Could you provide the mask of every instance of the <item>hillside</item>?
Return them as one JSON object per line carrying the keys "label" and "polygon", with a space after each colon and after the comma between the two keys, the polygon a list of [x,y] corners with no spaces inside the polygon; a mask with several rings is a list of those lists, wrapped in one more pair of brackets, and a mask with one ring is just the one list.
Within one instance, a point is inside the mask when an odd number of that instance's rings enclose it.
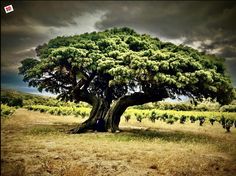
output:
{"label": "hillside", "polygon": [[6,104],[10,106],[19,106],[19,107],[31,105],[37,105],[56,106],[67,106],[65,107],[72,106],[88,106],[88,104],[84,103],[77,104],[72,102],[66,102],[55,99],[57,98],[47,96],[39,95],[32,94],[18,91],[17,90],[9,89],[1,89],[1,102],[2,104]]}

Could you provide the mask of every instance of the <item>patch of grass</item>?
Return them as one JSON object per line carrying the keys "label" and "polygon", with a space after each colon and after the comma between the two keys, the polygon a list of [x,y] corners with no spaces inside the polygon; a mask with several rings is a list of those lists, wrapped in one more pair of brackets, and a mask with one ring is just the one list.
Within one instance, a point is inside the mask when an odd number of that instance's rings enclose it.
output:
{"label": "patch of grass", "polygon": [[145,130],[132,130],[125,132],[117,133],[113,135],[107,135],[106,138],[111,140],[118,141],[149,141],[157,139],[166,142],[176,142],[195,143],[206,143],[215,141],[215,139],[210,136],[206,135],[199,134],[195,134],[190,132],[186,133],[188,132],[170,131],[163,131]]}
{"label": "patch of grass", "polygon": [[[121,118],[121,133],[113,133],[91,132],[79,134],[66,134],[67,131],[83,121],[71,116],[65,117],[18,109],[13,116],[2,123],[2,144],[1,149],[3,154],[2,158],[2,175],[62,175],[66,176],[73,175],[171,175],[179,176],[184,175],[212,175],[216,176],[229,175],[234,175],[236,167],[235,162],[236,151],[235,148],[235,138],[236,132],[234,127],[231,133],[225,133],[220,124],[216,123],[213,127],[211,124],[205,124],[201,126],[188,122],[184,124],[177,123],[170,125],[162,121],[151,122],[148,118],[143,119],[142,123],[137,122],[135,118],[131,118],[128,122]],[[25,159],[22,162],[19,158]]]}
{"label": "patch of grass", "polygon": [[55,128],[52,126],[37,126],[39,127],[34,127],[26,131],[27,134],[30,135],[45,135],[54,134],[58,134],[60,133],[59,129]]}

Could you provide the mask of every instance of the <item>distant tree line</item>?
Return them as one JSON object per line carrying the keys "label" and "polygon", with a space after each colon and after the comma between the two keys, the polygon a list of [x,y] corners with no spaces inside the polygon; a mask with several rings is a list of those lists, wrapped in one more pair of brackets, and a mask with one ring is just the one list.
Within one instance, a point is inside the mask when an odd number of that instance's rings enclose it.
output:
{"label": "distant tree line", "polygon": [[[5,104],[9,106],[19,107],[37,105],[42,105],[54,107],[61,107],[59,106],[68,107],[91,107],[86,103],[81,102],[80,104],[79,104],[71,102],[66,102],[55,99],[57,98],[50,97],[46,97],[19,92],[15,91],[11,91],[1,90],[1,104]],[[196,104],[189,102],[191,101],[185,102],[167,102],[163,101],[154,103],[149,103],[142,105],[134,106],[135,109],[154,109],[167,110],[188,111],[213,111],[232,112],[236,112],[236,100],[232,101],[232,103],[228,105],[220,106],[221,105],[217,102],[213,100],[209,99],[203,99],[203,100],[196,103]]]}
{"label": "distant tree line", "polygon": [[195,104],[190,102],[165,102],[165,101],[153,103],[143,104],[145,105],[134,106],[134,108],[139,109],[153,109],[168,110],[187,111],[213,111],[232,112],[236,112],[236,100],[234,100],[231,104],[222,106],[217,102],[209,99],[206,99],[204,100]]}
{"label": "distant tree line", "polygon": [[53,107],[61,107],[59,106],[68,107],[73,107],[71,106],[78,107],[82,106],[85,107],[89,107],[89,105],[85,103],[81,103],[79,104],[71,102],[66,102],[55,99],[57,98],[42,96],[29,94],[11,90],[1,90],[1,104],[4,104],[13,107],[19,107],[37,105],[43,105]]}

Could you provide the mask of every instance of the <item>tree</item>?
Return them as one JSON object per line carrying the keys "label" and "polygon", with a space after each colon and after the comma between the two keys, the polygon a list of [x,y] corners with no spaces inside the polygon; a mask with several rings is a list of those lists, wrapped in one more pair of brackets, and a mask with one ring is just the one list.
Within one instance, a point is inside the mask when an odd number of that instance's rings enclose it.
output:
{"label": "tree", "polygon": [[115,28],[99,32],[95,32],[66,37],[58,37],[36,48],[37,58],[28,58],[22,61],[22,65],[19,69],[19,73],[24,76],[23,80],[29,83],[29,86],[37,87],[39,91],[43,90],[58,94],[58,98],[65,101],[86,102],[93,106],[89,118],[83,123],[78,125],[73,131],[75,133],[83,132],[89,129],[94,129],[97,119],[105,119],[105,129],[114,132],[118,129],[121,116],[128,106],[139,105],[150,102],[156,102],[168,97],[174,98],[178,95],[185,95],[196,99],[206,97],[216,98],[221,104],[226,104],[230,102],[234,96],[234,92],[229,78],[226,74],[223,64],[223,60],[213,55],[207,55],[199,52],[189,47],[181,45],[177,46],[168,42],[162,42],[157,38],[153,38],[146,34],[140,35],[133,30],[125,27],[126,28]]}

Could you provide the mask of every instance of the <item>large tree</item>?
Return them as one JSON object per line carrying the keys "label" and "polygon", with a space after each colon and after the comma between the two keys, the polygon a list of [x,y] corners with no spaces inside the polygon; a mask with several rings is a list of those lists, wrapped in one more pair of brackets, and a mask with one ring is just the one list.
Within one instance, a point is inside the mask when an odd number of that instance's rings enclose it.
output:
{"label": "large tree", "polygon": [[37,58],[28,58],[22,61],[22,65],[19,69],[20,74],[24,75],[24,81],[28,82],[30,86],[37,87],[39,91],[43,90],[58,94],[58,98],[66,101],[85,102],[89,103],[92,107],[90,115],[88,119],[73,130],[74,133],[84,132],[89,129],[93,129],[97,119],[101,118],[105,120],[105,129],[113,132],[118,129],[121,116],[129,106],[138,105],[150,102],[154,102],[162,100],[168,97],[174,98],[178,95],[185,95],[196,99],[206,97],[212,97],[222,104],[227,104],[234,98],[234,91],[229,78],[226,74],[223,64],[223,59],[210,55],[205,54],[186,46],[181,45],[177,46],[168,42],[162,42],[158,39],[145,34],[140,35],[133,30],[128,28],[115,28],[101,32],[95,32],[66,37],[58,37],[36,48]]}

